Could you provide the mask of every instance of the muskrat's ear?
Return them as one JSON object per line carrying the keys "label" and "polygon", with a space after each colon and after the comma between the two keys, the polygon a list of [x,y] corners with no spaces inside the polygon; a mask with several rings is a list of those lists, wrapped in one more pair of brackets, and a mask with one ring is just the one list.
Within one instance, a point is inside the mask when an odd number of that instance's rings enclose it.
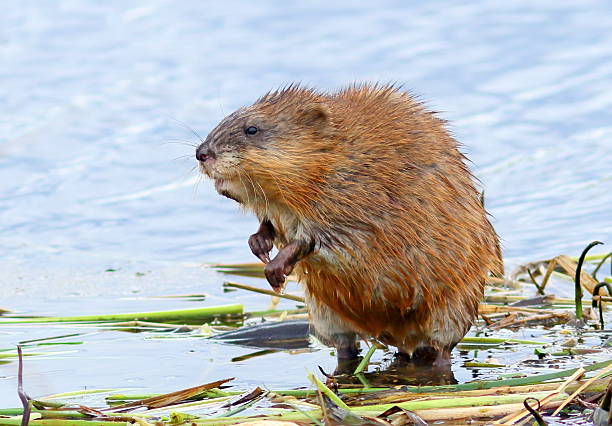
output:
{"label": "muskrat's ear", "polygon": [[309,103],[301,107],[298,115],[298,119],[299,123],[309,126],[316,127],[323,127],[328,123],[329,119],[329,111],[326,105],[317,101],[316,103]]}

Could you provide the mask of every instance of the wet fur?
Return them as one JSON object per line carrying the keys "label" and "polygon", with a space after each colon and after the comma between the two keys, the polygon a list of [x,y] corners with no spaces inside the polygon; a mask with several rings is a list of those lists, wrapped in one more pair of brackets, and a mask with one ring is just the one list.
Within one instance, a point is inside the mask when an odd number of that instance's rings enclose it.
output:
{"label": "wet fur", "polygon": [[[376,337],[408,354],[423,346],[447,352],[466,334],[476,316],[487,274],[502,272],[498,238],[489,221],[457,143],[445,128],[445,123],[408,94],[392,86],[355,85],[333,93],[323,93],[295,86],[267,94],[250,107],[241,109],[224,120],[208,137],[220,154],[211,177],[227,179],[224,186],[241,204],[255,213],[261,221],[268,219],[275,228],[275,244],[279,249],[296,240],[312,241],[315,250],[295,265],[295,272],[305,288],[313,325],[323,342],[342,348],[349,345],[355,334]],[[245,123],[255,123],[262,128],[261,140],[227,143]]]}

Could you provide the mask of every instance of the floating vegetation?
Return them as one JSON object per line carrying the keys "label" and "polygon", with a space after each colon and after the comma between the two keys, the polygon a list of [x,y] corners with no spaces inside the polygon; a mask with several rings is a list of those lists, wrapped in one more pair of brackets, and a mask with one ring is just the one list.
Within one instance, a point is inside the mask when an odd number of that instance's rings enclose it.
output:
{"label": "floating vegetation", "polygon": [[[0,348],[0,362],[14,362],[18,371],[18,393],[23,407],[0,409],[0,425],[98,426],[113,423],[146,425],[311,424],[395,425],[436,423],[461,425],[473,420],[482,424],[545,424],[554,418],[556,422],[575,422],[590,418],[599,426],[610,423],[612,392],[612,331],[607,307],[612,301],[612,268],[605,267],[612,259],[609,254],[587,255],[588,249],[600,244],[594,241],[577,258],[561,255],[550,259],[521,265],[509,278],[491,278],[474,328],[455,349],[456,353],[470,354],[455,365],[472,372],[480,379],[457,383],[450,368],[446,371],[400,362],[381,342],[369,341],[358,363],[339,367],[333,374],[324,371],[304,373],[304,383],[310,382],[310,387],[302,389],[265,388],[261,385],[247,390],[219,371],[215,373],[217,380],[163,394],[147,394],[121,389],[95,389],[31,398],[23,384],[23,371],[34,358],[61,356],[72,351],[48,351],[61,345],[88,345],[87,336],[108,330],[144,332],[146,339],[206,339],[253,348],[251,353],[232,358],[232,362],[244,362],[284,351],[312,350],[302,296],[297,294],[278,295],[262,283],[261,287],[230,281],[223,288],[260,294],[274,301],[270,310],[245,313],[241,304],[168,311],[62,317],[26,317],[5,313],[0,319],[0,327],[40,327],[60,323],[70,324],[77,331],[21,340],[19,348]],[[235,277],[262,278],[264,270],[260,264],[214,265],[217,270]],[[278,297],[294,305],[295,309],[277,309]],[[194,300],[205,295],[179,295],[166,298]],[[552,287],[569,290],[559,295],[547,293]],[[310,370],[315,371],[317,365],[303,365]],[[83,402],[95,396],[95,403]],[[526,355],[519,359],[509,354]]]}
{"label": "floating vegetation", "polygon": [[243,306],[239,304],[228,305],[199,308],[165,311],[148,312],[117,314],[108,314],[64,317],[34,317],[6,316],[0,319],[0,325],[32,323],[107,323],[121,321],[153,321],[171,324],[200,324],[217,319],[242,317],[243,311]]}
{"label": "floating vegetation", "polygon": [[[528,398],[536,398],[540,410],[556,410],[556,414],[581,395],[593,396],[606,390],[612,370],[612,359],[586,366],[522,379],[509,379],[443,386],[405,386],[382,389],[375,388],[343,389],[332,380],[327,385],[310,372],[307,377],[313,382],[313,390],[302,391],[254,389],[246,392],[226,391],[229,378],[165,394],[147,395],[116,394],[107,397],[107,406],[93,408],[77,403],[61,402],[61,395],[33,400],[26,397],[26,408],[0,410],[0,425],[19,425],[30,408],[30,425],[97,425],[103,422],[130,422],[142,425],[160,422],[176,424],[237,424],[250,421],[277,420],[312,423],[351,418],[364,422],[373,417],[396,424],[398,419],[410,414],[425,421],[440,420],[460,420],[506,416],[502,424],[513,424],[526,418],[530,414],[521,403]],[[247,416],[236,416],[247,408],[257,413]]]}

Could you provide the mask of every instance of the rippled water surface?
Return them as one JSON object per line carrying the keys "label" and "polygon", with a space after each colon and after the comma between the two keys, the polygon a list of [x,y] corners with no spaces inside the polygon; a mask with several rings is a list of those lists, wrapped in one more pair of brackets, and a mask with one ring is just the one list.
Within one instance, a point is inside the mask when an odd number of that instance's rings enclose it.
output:
{"label": "rippled water surface", "polygon": [[[223,277],[199,266],[204,263],[253,261],[245,240],[256,228],[256,220],[239,212],[232,201],[218,197],[209,182],[196,183],[192,146],[198,140],[183,122],[203,136],[228,112],[252,102],[266,90],[297,80],[326,90],[361,80],[402,82],[452,122],[453,132],[462,143],[486,192],[487,204],[503,242],[507,265],[563,253],[576,254],[593,238],[612,243],[612,5],[607,1],[419,2],[313,2],[297,7],[281,1],[253,2],[87,1],[17,2],[0,13],[0,269],[2,276],[0,307],[28,314],[57,315],[181,308],[200,304],[147,298],[167,294],[207,293],[206,305],[241,302],[250,310],[266,308],[266,299],[237,292],[225,294],[220,290]],[[303,365],[334,367],[327,350],[296,357],[282,353],[235,364],[230,359],[248,350],[185,339],[173,342],[118,333],[98,333],[74,353],[28,361],[26,387],[33,396],[88,387],[132,387],[166,392],[233,375],[243,387],[258,384],[287,387],[305,385]],[[0,331],[0,347],[8,348],[23,340],[63,333],[62,329],[4,328]],[[0,365],[0,405],[17,405],[14,363]],[[269,370],[284,364],[283,374],[270,377]],[[466,370],[457,371],[460,381],[471,378]]]}

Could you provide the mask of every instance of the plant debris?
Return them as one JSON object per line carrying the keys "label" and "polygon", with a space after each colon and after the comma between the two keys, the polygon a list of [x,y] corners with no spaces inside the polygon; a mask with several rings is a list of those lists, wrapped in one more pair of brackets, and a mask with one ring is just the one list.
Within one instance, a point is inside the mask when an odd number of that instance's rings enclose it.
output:
{"label": "plant debris", "polygon": [[[78,332],[22,341],[15,354],[14,348],[0,349],[1,360],[18,360],[18,394],[23,407],[0,409],[0,425],[100,426],[112,423],[150,425],[213,425],[241,424],[245,425],[310,424],[393,425],[438,423],[463,424],[472,421],[488,424],[544,424],[552,418],[560,425],[590,418],[596,425],[607,425],[612,419],[610,404],[612,397],[612,334],[607,307],[612,300],[610,293],[612,277],[605,275],[604,263],[612,260],[609,254],[588,256],[587,251],[599,242],[592,242],[577,260],[564,255],[520,266],[509,278],[492,278],[479,309],[479,318],[471,332],[457,347],[456,351],[473,353],[474,357],[463,362],[462,367],[479,373],[480,379],[457,384],[451,371],[433,373],[395,359],[381,342],[369,341],[362,361],[331,374],[319,367],[320,374],[305,373],[312,386],[307,389],[266,389],[262,386],[246,390],[230,386],[231,377],[163,394],[125,394],[118,390],[92,390],[32,399],[24,392],[23,377],[27,357],[57,354],[40,349],[49,344],[81,344],[85,342],[63,340],[85,335]],[[281,310],[274,305],[266,311],[244,313],[241,305],[143,313],[54,318],[27,318],[4,314],[0,320],[0,328],[32,323],[38,326],[67,321],[75,327],[156,333],[157,338],[207,338],[259,349],[253,353],[234,358],[239,362],[281,351],[311,350],[302,296],[294,294],[278,295],[265,288],[228,281],[224,288],[259,293],[264,297],[282,297],[297,304],[296,310]],[[216,269],[233,276],[263,277],[261,264],[215,265]],[[552,281],[565,283],[567,289],[573,281],[574,298],[550,293]],[[78,400],[79,395],[90,395],[98,392],[106,397],[102,403],[85,404]],[[527,359],[503,358],[505,351],[510,353],[517,348],[532,355]],[[583,291],[591,297],[592,308],[582,308]],[[540,330],[537,334],[521,336],[516,336],[518,330]],[[493,348],[495,356],[479,357],[477,352]],[[589,336],[600,336],[598,344],[587,343]],[[230,317],[234,320],[224,323],[219,320]]]}

